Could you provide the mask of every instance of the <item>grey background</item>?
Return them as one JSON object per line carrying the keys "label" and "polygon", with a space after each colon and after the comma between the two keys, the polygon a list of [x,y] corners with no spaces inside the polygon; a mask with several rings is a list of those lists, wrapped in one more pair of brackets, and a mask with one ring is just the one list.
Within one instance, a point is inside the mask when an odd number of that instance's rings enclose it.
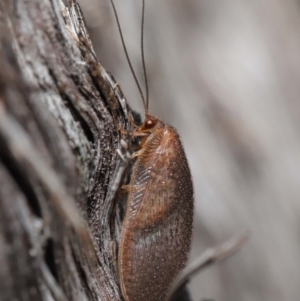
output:
{"label": "grey background", "polygon": [[[177,128],[181,136],[192,171],[196,193],[195,228],[192,259],[207,248],[223,241],[242,230],[247,229],[251,234],[249,241],[241,251],[225,263],[214,267],[194,278],[190,285],[195,301],[205,298],[226,301],[299,300],[300,296],[300,221],[300,142],[299,137],[300,117],[300,2],[289,0],[146,0],[145,46],[150,92],[150,111]],[[132,107],[139,112],[143,111],[137,89],[127,66],[109,0],[80,0],[99,58],[104,65],[115,76]],[[140,30],[141,2],[137,0],[115,0],[128,49],[139,77],[142,81],[140,46]]]}

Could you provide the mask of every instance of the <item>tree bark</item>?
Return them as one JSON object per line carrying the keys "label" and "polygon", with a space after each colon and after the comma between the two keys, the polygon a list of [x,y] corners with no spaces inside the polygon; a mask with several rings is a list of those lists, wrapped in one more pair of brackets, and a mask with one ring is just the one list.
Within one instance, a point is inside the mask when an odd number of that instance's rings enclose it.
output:
{"label": "tree bark", "polygon": [[120,227],[120,219],[124,204],[116,201],[116,194],[124,177],[127,163],[126,154],[130,148],[130,141],[126,132],[130,130],[128,120],[128,107],[121,91],[112,77],[102,66],[96,57],[79,7],[74,0],[0,0],[0,7],[0,207],[0,300],[120,300],[120,292],[117,279],[116,262],[117,244]]}

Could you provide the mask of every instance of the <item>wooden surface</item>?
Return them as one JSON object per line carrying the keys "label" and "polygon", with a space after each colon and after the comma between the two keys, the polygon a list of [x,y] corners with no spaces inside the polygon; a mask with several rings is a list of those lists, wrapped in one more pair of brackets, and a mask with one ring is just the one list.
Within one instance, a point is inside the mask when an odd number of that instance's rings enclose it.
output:
{"label": "wooden surface", "polygon": [[117,153],[117,148],[122,153],[121,137],[126,146],[126,138],[117,128],[128,129],[127,115],[128,109],[121,92],[97,60],[95,56],[79,9],[74,1],[39,0],[21,1],[0,0],[0,186],[0,300],[121,300],[116,269],[116,257],[117,239],[120,226],[120,210],[116,212],[115,193],[120,184],[123,165],[121,157]]}

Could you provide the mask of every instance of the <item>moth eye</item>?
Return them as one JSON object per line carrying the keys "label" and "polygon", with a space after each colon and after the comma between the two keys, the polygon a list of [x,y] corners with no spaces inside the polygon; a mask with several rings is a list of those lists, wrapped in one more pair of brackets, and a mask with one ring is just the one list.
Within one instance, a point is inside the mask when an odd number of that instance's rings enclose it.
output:
{"label": "moth eye", "polygon": [[150,119],[149,119],[145,122],[144,127],[145,129],[149,129],[153,128],[156,124],[156,122],[154,120]]}

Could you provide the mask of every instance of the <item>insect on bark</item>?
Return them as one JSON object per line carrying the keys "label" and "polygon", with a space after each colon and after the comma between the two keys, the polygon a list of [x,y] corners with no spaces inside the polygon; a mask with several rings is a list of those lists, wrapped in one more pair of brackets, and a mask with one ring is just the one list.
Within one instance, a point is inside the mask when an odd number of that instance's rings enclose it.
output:
{"label": "insect on bark", "polygon": [[141,39],[142,60],[146,89],[146,101],[131,64],[125,45],[121,29],[113,0],[110,0],[114,11],[126,57],[142,98],[145,111],[145,120],[141,126],[135,126],[132,136],[141,137],[139,150],[132,155],[136,158],[131,176],[130,182],[127,187],[128,193],[127,206],[122,228],[120,242],[118,258],[118,270],[121,289],[125,301],[165,301],[169,289],[175,278],[185,266],[189,255],[192,237],[194,196],[191,174],[183,147],[176,129],[166,124],[156,116],[151,115],[148,111],[149,97],[143,46],[143,36],[145,1],[143,0]]}

